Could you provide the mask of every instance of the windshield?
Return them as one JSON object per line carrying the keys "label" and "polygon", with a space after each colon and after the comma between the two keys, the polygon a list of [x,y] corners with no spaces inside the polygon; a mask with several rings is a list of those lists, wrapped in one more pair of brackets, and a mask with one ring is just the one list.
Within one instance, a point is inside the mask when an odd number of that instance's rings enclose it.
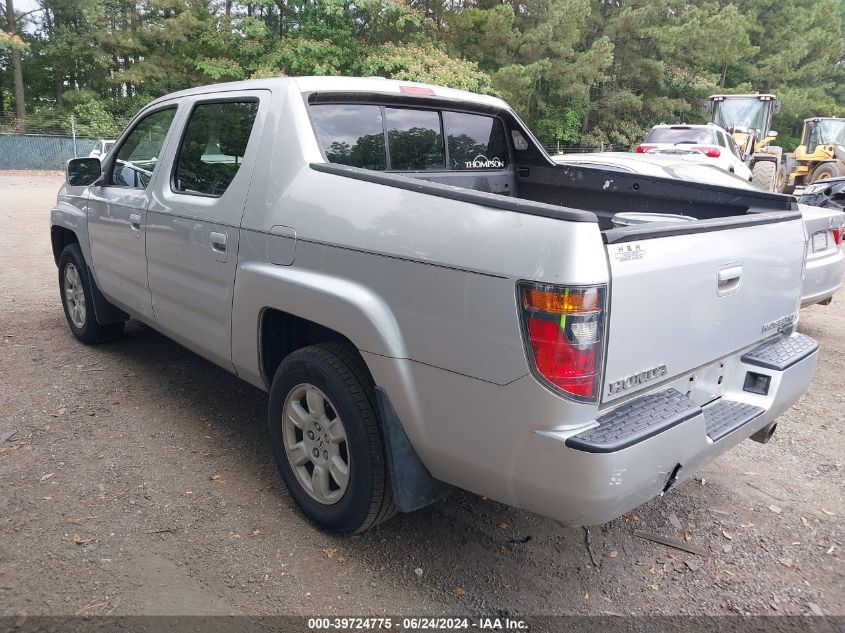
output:
{"label": "windshield", "polygon": [[845,119],[837,119],[835,120],[827,120],[813,121],[808,123],[808,134],[807,143],[808,147],[814,148],[819,145],[830,144],[836,144],[845,145]]}
{"label": "windshield", "polygon": [[643,143],[692,144],[715,144],[714,131],[705,127],[700,127],[694,128],[686,126],[674,126],[672,127],[656,127],[651,130],[646,137]]}
{"label": "windshield", "polygon": [[739,126],[762,131],[766,125],[766,118],[769,102],[752,97],[748,98],[728,98],[723,101],[717,101],[714,105],[714,123],[727,130]]}

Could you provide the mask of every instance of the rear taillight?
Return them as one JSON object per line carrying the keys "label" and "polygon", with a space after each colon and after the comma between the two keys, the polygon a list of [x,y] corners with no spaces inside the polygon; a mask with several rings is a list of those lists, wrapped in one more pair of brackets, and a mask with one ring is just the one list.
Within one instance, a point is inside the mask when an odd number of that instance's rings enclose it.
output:
{"label": "rear taillight", "polygon": [[694,146],[693,149],[701,152],[707,156],[707,157],[716,158],[720,157],[721,153],[719,149],[714,147],[698,146]]}
{"label": "rear taillight", "polygon": [[605,287],[566,287],[526,283],[521,283],[518,288],[523,327],[529,361],[533,372],[543,383],[557,391],[578,400],[593,401],[597,399],[600,384],[605,320]]}
{"label": "rear taillight", "polygon": [[651,150],[656,148],[655,147],[657,146],[652,145],[640,144],[642,145],[638,145],[635,149],[635,153],[646,153]]}
{"label": "rear taillight", "polygon": [[843,229],[841,228],[837,228],[832,230],[833,236],[834,241],[836,245],[840,245],[842,241],[843,233]]}

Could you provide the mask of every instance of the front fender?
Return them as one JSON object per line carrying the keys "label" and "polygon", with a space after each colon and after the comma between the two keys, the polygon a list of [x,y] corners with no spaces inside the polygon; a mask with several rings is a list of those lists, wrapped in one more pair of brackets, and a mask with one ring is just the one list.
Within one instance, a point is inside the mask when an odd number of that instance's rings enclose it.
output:
{"label": "front fender", "polygon": [[238,267],[234,292],[232,326],[232,358],[239,375],[253,384],[266,390],[269,386],[261,372],[259,353],[259,320],[263,310],[273,308],[313,322],[341,333],[361,351],[393,358],[407,358],[406,347],[397,322],[392,312],[384,300],[370,289],[355,282],[323,273],[262,262],[247,262]]}
{"label": "front fender", "polygon": [[[73,187],[63,184],[58,193],[56,205],[51,209],[51,235],[54,227],[60,227],[72,231],[76,236],[86,260],[90,266],[91,262],[87,220],[87,188]],[[57,263],[60,252],[56,252],[54,246],[54,258]]]}

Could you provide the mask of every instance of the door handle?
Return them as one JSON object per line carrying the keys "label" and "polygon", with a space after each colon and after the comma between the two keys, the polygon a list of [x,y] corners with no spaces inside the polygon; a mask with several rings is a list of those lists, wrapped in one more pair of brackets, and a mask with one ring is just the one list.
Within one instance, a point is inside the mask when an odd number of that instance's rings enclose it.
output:
{"label": "door handle", "polygon": [[218,253],[225,253],[227,246],[227,234],[220,232],[211,232],[210,239],[212,250]]}
{"label": "door handle", "polygon": [[131,213],[129,216],[130,228],[134,231],[140,231],[141,219],[141,215],[138,213]]}
{"label": "door handle", "polygon": [[719,270],[717,274],[717,282],[718,288],[717,293],[721,296],[733,293],[739,286],[741,280],[742,270],[742,265],[730,265]]}

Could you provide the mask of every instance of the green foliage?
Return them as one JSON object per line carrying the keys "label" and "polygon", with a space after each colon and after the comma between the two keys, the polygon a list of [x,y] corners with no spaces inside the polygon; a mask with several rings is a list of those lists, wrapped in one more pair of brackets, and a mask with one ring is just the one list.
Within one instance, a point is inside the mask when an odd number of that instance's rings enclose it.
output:
{"label": "green foliage", "polygon": [[401,46],[390,43],[368,49],[354,67],[359,74],[365,76],[383,76],[396,79],[430,83],[482,93],[491,93],[492,89],[489,75],[479,70],[477,63],[453,58],[432,44],[422,45],[410,44]]}
{"label": "green foliage", "polygon": [[283,75],[373,75],[433,83],[502,96],[545,140],[571,144],[635,144],[655,122],[702,122],[700,104],[710,93],[764,91],[777,93],[784,107],[774,123],[785,146],[798,137],[805,116],[845,114],[845,0],[470,0],[103,0],[36,0],[39,9],[18,25],[19,37],[0,30],[0,102],[6,109],[13,103],[9,48],[21,49],[31,122],[66,125],[72,112],[80,129],[104,134],[152,98],[173,90],[204,83]]}
{"label": "green foliage", "polygon": [[27,43],[22,40],[17,34],[6,32],[0,29],[0,51],[7,49],[25,50],[27,47]]}

